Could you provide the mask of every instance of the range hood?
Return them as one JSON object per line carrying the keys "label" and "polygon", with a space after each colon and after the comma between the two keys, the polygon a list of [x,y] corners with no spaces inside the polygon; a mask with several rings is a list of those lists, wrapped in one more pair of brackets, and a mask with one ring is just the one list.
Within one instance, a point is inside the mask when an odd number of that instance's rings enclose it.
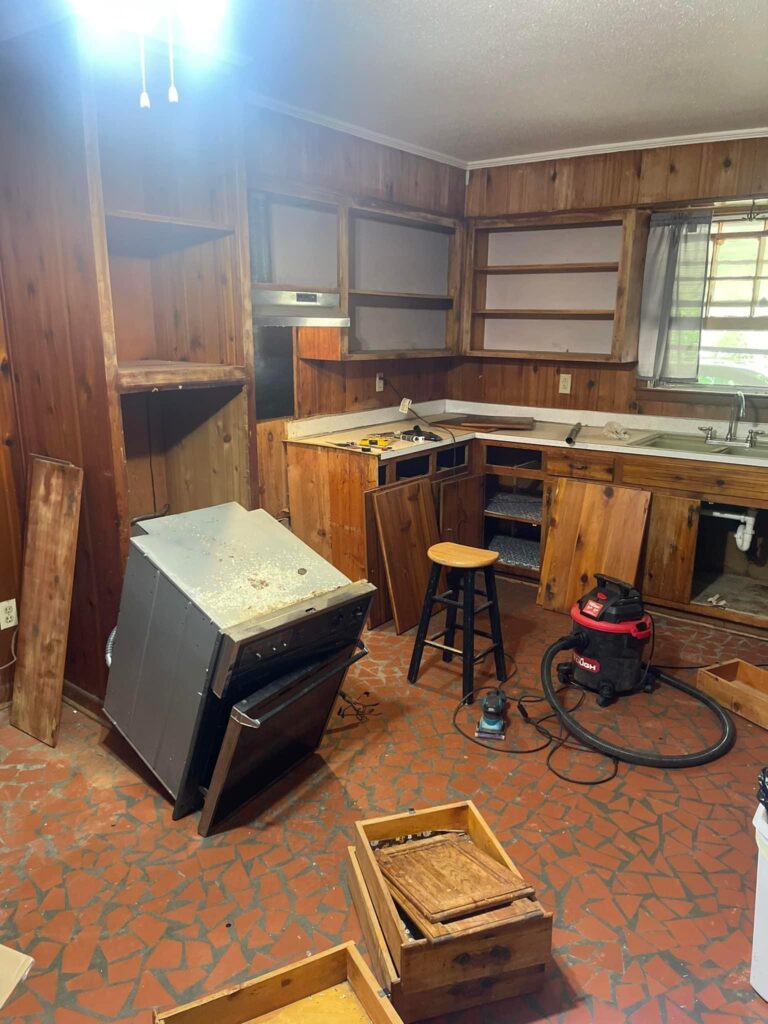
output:
{"label": "range hood", "polygon": [[340,298],[338,292],[323,292],[276,290],[260,288],[253,288],[252,293],[253,320],[256,326],[296,327],[307,326],[350,327],[349,317],[342,314],[339,304]]}

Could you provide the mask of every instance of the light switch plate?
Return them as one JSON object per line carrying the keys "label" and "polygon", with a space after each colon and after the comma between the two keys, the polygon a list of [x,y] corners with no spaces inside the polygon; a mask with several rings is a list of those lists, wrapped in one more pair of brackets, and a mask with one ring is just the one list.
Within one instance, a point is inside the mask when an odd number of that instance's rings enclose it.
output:
{"label": "light switch plate", "polygon": [[571,392],[572,375],[564,373],[559,373],[559,393],[569,395]]}
{"label": "light switch plate", "polygon": [[375,391],[379,393],[384,391],[385,380],[383,372],[377,372],[375,380]]}
{"label": "light switch plate", "polygon": [[18,620],[16,602],[15,598],[0,603],[0,630],[14,627],[18,625]]}

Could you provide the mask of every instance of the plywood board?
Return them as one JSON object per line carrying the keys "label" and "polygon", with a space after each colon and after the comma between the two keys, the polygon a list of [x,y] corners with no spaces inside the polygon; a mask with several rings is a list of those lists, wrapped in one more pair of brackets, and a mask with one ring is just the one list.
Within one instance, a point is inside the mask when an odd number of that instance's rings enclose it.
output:
{"label": "plywood board", "polygon": [[575,601],[594,585],[594,574],[601,572],[633,584],[636,578],[650,500],[650,492],[605,484],[587,483],[562,478],[555,484],[537,601],[544,607],[552,611],[568,612]]}
{"label": "plywood board", "polygon": [[388,586],[397,633],[401,633],[417,625],[425,594],[431,566],[427,551],[439,538],[431,485],[427,479],[380,489],[372,494],[379,539],[383,555]]}
{"label": "plywood board", "polygon": [[4,1005],[18,984],[26,978],[34,962],[33,958],[25,954],[4,945],[0,945],[0,1008]]}
{"label": "plywood board", "polygon": [[83,471],[70,463],[34,456],[31,467],[16,667],[11,718],[14,726],[51,746],[55,746],[58,734],[81,499]]}

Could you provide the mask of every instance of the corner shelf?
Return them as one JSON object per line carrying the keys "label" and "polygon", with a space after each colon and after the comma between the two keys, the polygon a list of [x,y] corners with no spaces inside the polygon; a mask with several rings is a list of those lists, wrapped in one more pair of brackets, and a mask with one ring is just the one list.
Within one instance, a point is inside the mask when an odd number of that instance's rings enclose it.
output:
{"label": "corner shelf", "polygon": [[424,293],[406,293],[349,289],[349,296],[356,299],[362,304],[371,306],[447,310],[453,307],[453,299],[449,296]]}
{"label": "corner shelf", "polygon": [[245,368],[236,366],[159,360],[141,360],[133,362],[123,362],[118,365],[118,391],[123,394],[144,391],[210,387],[214,386],[241,385],[247,383],[247,373]]}
{"label": "corner shelf", "polygon": [[490,499],[484,510],[485,517],[537,526],[542,525],[542,499],[540,495],[531,495],[500,491]]}
{"label": "corner shelf", "polygon": [[234,227],[206,222],[124,211],[105,212],[106,231],[109,253],[116,256],[150,258],[192,246],[234,235]]}
{"label": "corner shelf", "polygon": [[476,273],[488,275],[535,274],[582,273],[603,273],[618,272],[619,263],[611,261],[597,262],[538,264],[488,265],[474,267]]}

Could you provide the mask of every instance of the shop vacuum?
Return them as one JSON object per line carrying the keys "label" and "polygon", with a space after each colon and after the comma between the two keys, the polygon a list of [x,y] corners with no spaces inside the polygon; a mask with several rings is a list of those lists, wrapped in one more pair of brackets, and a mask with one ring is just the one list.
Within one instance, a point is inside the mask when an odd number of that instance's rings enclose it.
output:
{"label": "shop vacuum", "polygon": [[[653,633],[653,620],[645,611],[640,592],[631,585],[603,574],[594,574],[597,584],[571,608],[572,632],[552,644],[545,652],[541,665],[541,677],[545,696],[562,724],[577,740],[596,751],[628,763],[659,768],[686,768],[704,764],[719,758],[731,748],[735,738],[735,730],[730,716],[719,704],[706,695],[643,660],[643,650]],[[716,743],[702,751],[677,755],[662,755],[625,748],[604,740],[582,726],[561,702],[552,675],[556,657],[564,651],[571,651],[571,661],[557,664],[558,686],[571,685],[596,694],[598,706],[606,707],[616,699],[642,691],[650,692],[658,682],[669,685],[699,701],[711,710],[721,727],[721,734]]]}

